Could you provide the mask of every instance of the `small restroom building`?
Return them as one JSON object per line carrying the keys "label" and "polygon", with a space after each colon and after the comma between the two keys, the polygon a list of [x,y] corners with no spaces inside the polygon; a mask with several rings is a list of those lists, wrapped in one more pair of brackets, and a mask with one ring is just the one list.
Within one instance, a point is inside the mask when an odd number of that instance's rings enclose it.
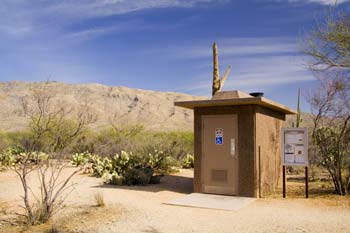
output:
{"label": "small restroom building", "polygon": [[257,97],[238,91],[217,92],[211,100],[188,101],[176,102],[174,105],[194,110],[194,152],[195,156],[194,169],[194,192],[252,197],[258,197],[263,196],[274,191],[281,179],[281,130],[288,114],[297,114],[294,110],[264,97]]}

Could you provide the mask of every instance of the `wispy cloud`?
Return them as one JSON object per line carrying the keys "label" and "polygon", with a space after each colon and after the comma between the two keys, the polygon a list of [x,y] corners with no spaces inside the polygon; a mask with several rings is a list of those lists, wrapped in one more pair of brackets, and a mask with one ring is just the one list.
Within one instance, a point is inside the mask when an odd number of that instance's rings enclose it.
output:
{"label": "wispy cloud", "polygon": [[281,2],[298,3],[315,3],[325,5],[331,5],[340,4],[348,2],[350,2],[350,0],[268,0],[266,1]]}
{"label": "wispy cloud", "polygon": [[[326,5],[333,5],[337,3],[337,4],[341,4],[347,2],[349,2],[349,0],[306,0],[309,2],[318,3]],[[290,0],[290,1],[294,1],[293,0]],[[295,1],[296,1],[298,0],[294,0]]]}
{"label": "wispy cloud", "polygon": [[[273,55],[289,53],[294,53],[298,52],[298,45],[296,40],[291,40],[290,38],[282,37],[261,37],[259,38],[233,38],[218,40],[219,51],[220,57],[245,56],[267,55],[269,54]],[[169,56],[185,58],[207,58],[212,56],[212,52],[211,45],[207,43],[197,43],[196,45],[188,46],[181,46],[170,48],[167,50],[162,49],[160,52],[167,54]],[[149,52],[156,52],[158,51],[151,50]]]}
{"label": "wispy cloud", "polygon": [[[226,64],[232,64],[232,71],[230,76],[226,82],[224,88],[229,90],[238,89],[247,91],[264,89],[276,86],[315,80],[311,73],[304,68],[306,58],[302,55],[298,53],[297,41],[293,43],[291,39],[287,38],[232,38],[219,41],[219,55],[225,55],[220,57],[220,62]],[[195,75],[186,85],[178,90],[180,90],[202,95],[210,93],[212,74],[212,62],[198,68],[199,75]],[[186,48],[182,48],[188,51],[188,59],[195,59],[212,56],[211,47],[209,45],[200,49],[196,45],[196,49]],[[225,67],[221,66],[221,73],[223,73]],[[174,55],[178,57],[180,53]],[[195,54],[190,55],[191,51]]]}
{"label": "wispy cloud", "polygon": [[86,28],[79,30],[75,30],[71,32],[67,32],[61,39],[68,41],[80,42],[86,40],[93,39],[97,37],[102,36],[113,33],[120,33],[128,31],[132,31],[145,29],[149,29],[152,27],[150,26],[145,24],[144,22],[136,20],[132,20],[130,21],[124,21],[110,25],[99,26]]}
{"label": "wispy cloud", "polygon": [[[13,0],[1,0],[0,11],[1,16],[0,23],[0,33],[3,33],[15,35],[27,33],[38,30],[57,28],[63,27],[68,24],[71,25],[75,22],[97,18],[119,15],[142,10],[158,8],[185,8],[201,6],[209,6],[213,4],[225,3],[231,0],[147,0],[149,1],[141,0],[77,0],[73,1],[69,0],[49,0],[35,1]],[[95,32],[102,32],[96,28]]]}
{"label": "wispy cloud", "polygon": [[72,1],[64,0],[57,3],[50,5],[47,9],[51,12],[63,14],[72,17],[99,17],[103,16],[123,14],[127,13],[146,9],[157,8],[184,7],[191,7],[211,4],[216,3],[225,3],[231,0],[151,0],[147,1],[143,0],[103,0],[105,1],[97,0],[80,0]]}
{"label": "wispy cloud", "polygon": [[[251,91],[261,90],[287,84],[292,84],[315,80],[315,78],[306,70],[302,67],[302,62],[303,57],[295,57],[300,63],[293,63],[289,57],[285,56],[275,56],[271,57],[262,57],[259,59],[245,59],[235,62],[232,72],[230,76],[225,83],[224,90],[243,90],[248,92]],[[200,75],[193,78],[191,82],[186,84],[186,87],[180,88],[181,90],[201,94],[209,94],[211,87],[211,78],[212,80],[211,70],[208,70],[208,72],[204,72]]]}

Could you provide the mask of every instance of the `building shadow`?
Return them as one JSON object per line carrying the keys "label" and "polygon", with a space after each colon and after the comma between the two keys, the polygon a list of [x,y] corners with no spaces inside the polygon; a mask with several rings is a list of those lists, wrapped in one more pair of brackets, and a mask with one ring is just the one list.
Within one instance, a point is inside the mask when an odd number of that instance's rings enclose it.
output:
{"label": "building shadow", "polygon": [[161,180],[159,184],[153,184],[142,186],[144,185],[136,185],[132,186],[124,185],[116,186],[118,185],[109,185],[105,184],[94,186],[92,187],[100,188],[121,189],[123,189],[137,191],[153,192],[170,191],[179,193],[188,194],[193,193],[193,177],[182,176],[178,174],[174,175],[165,175],[165,176],[161,178]]}

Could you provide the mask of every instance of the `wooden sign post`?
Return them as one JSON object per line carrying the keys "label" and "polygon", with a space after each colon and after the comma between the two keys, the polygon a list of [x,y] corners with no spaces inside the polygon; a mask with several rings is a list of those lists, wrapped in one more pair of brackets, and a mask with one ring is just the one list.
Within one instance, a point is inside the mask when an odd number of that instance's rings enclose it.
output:
{"label": "wooden sign post", "polygon": [[307,128],[282,128],[281,139],[282,144],[281,152],[283,168],[283,198],[287,197],[286,196],[286,166],[305,166],[305,194],[308,199],[308,168],[309,164],[308,157],[308,139]]}

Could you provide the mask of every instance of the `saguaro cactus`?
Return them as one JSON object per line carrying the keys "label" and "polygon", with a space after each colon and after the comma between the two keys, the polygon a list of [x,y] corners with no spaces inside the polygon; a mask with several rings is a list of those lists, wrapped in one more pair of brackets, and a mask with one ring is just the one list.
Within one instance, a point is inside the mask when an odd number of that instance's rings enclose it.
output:
{"label": "saguaro cactus", "polygon": [[298,98],[297,111],[296,126],[298,129],[300,125],[300,124],[302,121],[301,115],[300,100],[300,87],[298,90]]}
{"label": "saguaro cactus", "polygon": [[300,99],[300,87],[298,90],[298,95],[297,110],[296,120],[294,124],[294,122],[292,122],[292,127],[299,128],[300,124],[302,121],[301,114]]}
{"label": "saguaro cactus", "polygon": [[213,48],[213,83],[212,94],[214,97],[214,94],[220,90],[221,83],[220,82],[219,69],[218,58],[217,45],[214,41]]}
{"label": "saguaro cactus", "polygon": [[229,74],[231,69],[231,66],[228,67],[223,77],[220,80],[219,69],[219,65],[218,56],[217,45],[214,41],[213,46],[213,77],[212,94],[214,97],[215,93],[219,92],[223,86],[223,85]]}

